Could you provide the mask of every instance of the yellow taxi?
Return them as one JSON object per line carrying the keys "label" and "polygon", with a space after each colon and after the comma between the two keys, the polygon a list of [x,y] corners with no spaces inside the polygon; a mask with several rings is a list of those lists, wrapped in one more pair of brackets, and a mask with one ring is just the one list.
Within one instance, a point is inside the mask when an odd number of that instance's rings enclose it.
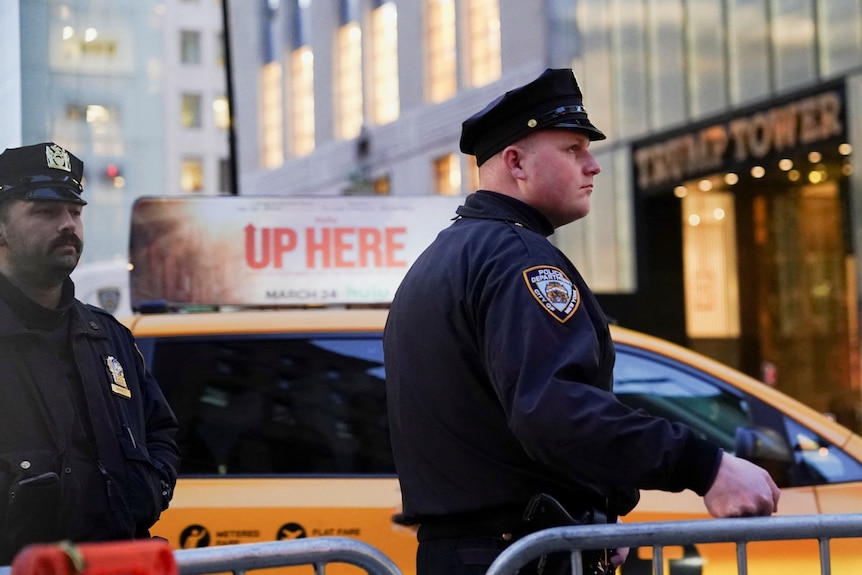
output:
{"label": "yellow taxi", "polygon": [[[399,510],[400,495],[389,446],[381,336],[387,313],[385,309],[311,309],[141,314],[124,319],[180,420],[179,442],[183,456],[175,498],[153,530],[177,549],[330,535],[356,538],[379,548],[407,574],[414,574],[415,534],[392,520]],[[618,327],[612,327],[617,353],[614,390],[625,403],[686,423],[723,448],[767,467],[782,488],[780,515],[862,512],[862,438],[782,393],[714,361],[666,341]],[[750,546],[749,573],[754,575],[819,573],[817,541],[755,543]],[[672,575],[726,575],[737,573],[734,545],[714,544],[665,550],[665,573]],[[701,499],[691,492],[676,494],[644,490],[640,504],[624,521],[661,521],[708,517]],[[855,550],[859,541],[833,541],[833,574],[862,574],[862,555]],[[624,575],[640,575],[652,572],[647,550],[634,550],[620,572]],[[328,573],[359,573],[357,568],[337,564]]]}

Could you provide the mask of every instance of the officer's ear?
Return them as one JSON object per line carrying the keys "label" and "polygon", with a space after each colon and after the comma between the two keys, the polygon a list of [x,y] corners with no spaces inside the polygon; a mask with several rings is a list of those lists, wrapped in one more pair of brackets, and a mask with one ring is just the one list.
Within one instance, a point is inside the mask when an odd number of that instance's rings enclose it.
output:
{"label": "officer's ear", "polygon": [[525,179],[526,174],[522,165],[523,157],[523,149],[516,144],[513,144],[506,147],[501,153],[501,159],[507,169],[512,177],[519,180]]}

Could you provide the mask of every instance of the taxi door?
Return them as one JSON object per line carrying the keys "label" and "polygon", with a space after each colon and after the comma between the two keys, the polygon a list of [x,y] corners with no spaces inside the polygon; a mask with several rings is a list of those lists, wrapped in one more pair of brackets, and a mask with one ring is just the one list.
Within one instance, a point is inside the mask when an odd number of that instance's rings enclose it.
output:
{"label": "taxi door", "polygon": [[[649,343],[633,339],[630,345],[618,342],[614,389],[623,402],[667,419],[684,423],[728,452],[758,463],[769,471],[782,491],[778,515],[807,515],[821,513],[858,512],[862,507],[862,451],[858,438],[814,411],[756,381],[686,353],[675,357],[664,349],[649,349]],[[754,542],[748,545],[748,574],[753,575],[802,575],[820,572],[818,541],[814,540]],[[671,575],[737,575],[735,544],[711,544],[667,549],[665,553],[665,572]],[[678,494],[644,490],[638,508],[622,520],[629,522],[705,519],[709,517],[701,498],[689,491]],[[860,542],[836,541],[832,545],[833,573],[844,575],[862,573],[862,557],[852,549]],[[635,549],[621,570],[622,575],[645,575],[651,572],[651,549]]]}

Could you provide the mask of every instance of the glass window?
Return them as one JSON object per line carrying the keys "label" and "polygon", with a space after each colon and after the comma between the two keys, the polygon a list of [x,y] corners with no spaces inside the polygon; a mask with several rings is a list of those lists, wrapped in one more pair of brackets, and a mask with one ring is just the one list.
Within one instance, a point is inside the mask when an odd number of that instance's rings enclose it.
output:
{"label": "glass window", "polygon": [[[577,39],[578,43],[583,46],[583,53],[578,56],[573,64],[577,78],[584,92],[585,103],[592,123],[600,128],[611,141],[615,141],[617,110],[620,98],[615,90],[614,62],[618,55],[614,54],[611,48],[611,37],[614,32],[610,26],[597,23],[610,21],[613,4],[604,0],[580,0],[575,3],[576,19],[582,27],[579,31]],[[595,21],[595,25],[586,25]]]}
{"label": "glass window", "polygon": [[372,187],[374,194],[379,195],[389,195],[391,192],[391,183],[390,179],[388,175],[383,176],[374,178],[372,183]]}
{"label": "glass window", "polygon": [[461,192],[461,181],[460,158],[457,154],[450,154],[434,160],[435,184],[435,193],[443,195],[459,195]]}
{"label": "glass window", "polygon": [[862,465],[837,447],[830,444],[796,421],[791,419],[787,418],[786,423],[793,450],[795,461],[801,469],[801,476],[797,479],[797,484],[810,485],[829,483],[838,483],[862,480]]}
{"label": "glass window", "polygon": [[[646,48],[644,33],[645,15],[642,0],[617,0],[618,7],[614,12],[616,18],[615,27],[619,32],[612,36],[614,53],[621,56],[614,60],[615,82],[618,87],[619,106],[617,105],[619,133],[623,137],[642,133],[646,130],[648,117]],[[587,106],[590,110],[592,105],[587,102]]]}
{"label": "glass window", "polygon": [[374,122],[378,125],[386,124],[394,120],[399,116],[400,108],[398,61],[398,40],[397,11],[396,4],[389,0],[372,12],[372,38],[373,80],[371,85],[373,92],[373,114]]}
{"label": "glass window", "polygon": [[185,192],[199,192],[203,190],[204,184],[203,159],[196,157],[187,157],[182,160],[181,166],[180,185],[181,190]]}
{"label": "glass window", "polygon": [[242,474],[394,474],[388,428],[381,337],[250,337],[164,338],[153,343],[150,365],[180,423],[178,442],[183,456],[180,469],[181,475]]}
{"label": "glass window", "polygon": [[362,34],[358,22],[349,22],[339,29],[337,35],[335,96],[337,137],[341,139],[352,139],[359,135],[364,119],[363,115],[362,50]]}
{"label": "glass window", "polygon": [[811,0],[771,0],[772,24],[771,30],[773,43],[775,85],[778,90],[785,90],[812,82],[816,78],[815,41],[816,35],[813,9]]}
{"label": "glass window", "polygon": [[770,89],[769,33],[767,0],[730,0],[728,11],[729,86],[731,100],[735,103],[743,103],[760,98],[768,94]]}
{"label": "glass window", "polygon": [[684,277],[686,332],[689,338],[738,338],[741,332],[740,316],[739,280],[737,271],[736,212],[733,192],[714,190],[720,185],[717,178],[705,178],[697,182],[699,189],[693,181],[688,187],[695,193],[687,193],[682,200],[683,265]]}
{"label": "glass window", "polygon": [[862,480],[862,465],[837,447],[829,444],[810,429],[772,406],[750,397],[726,383],[693,367],[654,353],[616,343],[617,358],[614,370],[614,392],[622,402],[636,409],[643,409],[650,414],[686,424],[703,438],[716,444],[726,451],[751,459],[768,470],[780,487],[794,487]]}
{"label": "glass window", "polygon": [[278,62],[274,61],[263,66],[261,73],[261,109],[260,118],[262,134],[262,156],[263,166],[267,168],[274,168],[282,165],[284,160],[283,137],[283,124],[282,71],[281,66]]}
{"label": "glass window", "polygon": [[820,67],[822,76],[829,76],[844,71],[848,71],[862,63],[862,9],[862,4],[856,0],[831,0],[816,2],[816,7],[819,25],[818,36],[821,43],[820,56],[821,60]]}
{"label": "glass window", "polygon": [[267,64],[278,60],[280,51],[281,41],[279,35],[280,29],[278,25],[278,14],[279,2],[275,2],[267,1],[263,9],[263,16],[260,20],[260,25],[262,56],[263,62]]}
{"label": "glass window", "polygon": [[625,403],[634,408],[641,408],[654,415],[685,423],[697,431],[705,439],[710,440],[729,452],[735,452],[735,439],[737,427],[752,425],[747,405],[737,397],[726,392],[702,377],[675,364],[617,345],[617,359],[614,369],[614,393]]}
{"label": "glass window", "polygon": [[479,182],[479,170],[474,156],[468,156],[466,155],[462,157],[467,164],[465,169],[466,173],[467,189],[470,192],[480,189]]}
{"label": "glass window", "polygon": [[288,29],[287,33],[290,43],[290,47],[294,50],[306,45],[310,44],[310,10],[311,0],[289,0],[287,7],[289,16],[287,19]]}
{"label": "glass window", "polygon": [[444,101],[455,95],[457,87],[456,17],[455,4],[454,0],[426,0],[426,8],[425,12],[426,22],[427,72],[427,95],[429,102],[436,103]]}
{"label": "glass window", "polygon": [[469,62],[469,71],[470,85],[474,87],[484,86],[500,78],[501,74],[501,47],[499,5],[497,0],[469,0],[469,14],[468,18],[470,55]]}
{"label": "glass window", "polygon": [[181,125],[185,128],[200,128],[202,124],[201,101],[202,99],[200,94],[191,94],[187,93],[181,95]]}
{"label": "glass window", "polygon": [[[678,0],[650,0],[648,12],[647,39],[649,50],[648,64],[644,68],[649,73],[649,116],[651,128],[661,127],[681,122],[685,119],[686,109],[685,78],[685,63],[683,29],[684,14],[681,4]],[[591,115],[595,105],[587,101]],[[633,99],[629,97],[623,103]]]}
{"label": "glass window", "polygon": [[215,43],[215,60],[216,66],[221,67],[225,67],[225,56],[226,50],[225,41],[225,37],[223,32],[219,32],[216,36]]}
{"label": "glass window", "polygon": [[227,130],[230,126],[230,109],[228,100],[226,96],[220,96],[215,99],[212,104],[214,119],[214,124],[218,129]]}
{"label": "glass window", "polygon": [[195,65],[201,63],[200,33],[197,31],[182,30],[180,33],[180,40],[181,44],[180,53],[181,62],[184,64],[191,64]]}
{"label": "glass window", "polygon": [[312,152],[315,147],[315,132],[314,77],[314,58],[311,49],[306,45],[295,50],[291,56],[291,99],[292,113],[291,117],[292,143],[292,151],[295,156],[304,156]]}
{"label": "glass window", "polygon": [[689,90],[691,113],[695,118],[718,112],[726,106],[726,82],[724,26],[718,24],[723,22],[722,0],[690,0],[688,4],[687,17],[687,30]]}
{"label": "glass window", "polygon": [[118,111],[115,107],[96,104],[69,104],[66,108],[66,119],[85,122],[91,124],[114,124],[118,123]]}

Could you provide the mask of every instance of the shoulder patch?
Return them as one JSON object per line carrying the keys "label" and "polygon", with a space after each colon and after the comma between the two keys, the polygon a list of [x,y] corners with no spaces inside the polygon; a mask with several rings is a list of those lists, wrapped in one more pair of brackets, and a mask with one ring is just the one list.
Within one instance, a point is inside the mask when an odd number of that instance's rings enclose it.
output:
{"label": "shoulder patch", "polygon": [[564,323],[573,316],[580,303],[580,296],[576,287],[560,269],[550,266],[536,266],[523,271],[523,276],[529,290],[538,303],[559,322]]}

